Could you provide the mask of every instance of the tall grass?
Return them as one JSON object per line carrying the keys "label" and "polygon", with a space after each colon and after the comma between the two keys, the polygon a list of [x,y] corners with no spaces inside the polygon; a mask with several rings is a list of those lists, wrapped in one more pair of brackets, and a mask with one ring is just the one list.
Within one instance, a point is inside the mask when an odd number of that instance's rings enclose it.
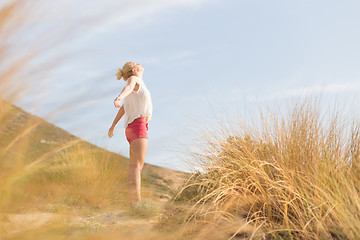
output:
{"label": "tall grass", "polygon": [[[9,0],[0,4],[0,147],[0,175],[2,182],[0,189],[0,211],[11,211],[27,202],[31,202],[30,198],[35,197],[41,202],[71,199],[81,201],[98,203],[109,198],[109,193],[113,194],[116,189],[122,189],[126,178],[126,159],[112,155],[63,132],[54,126],[37,117],[26,113],[10,104],[21,99],[30,82],[41,81],[38,74],[50,72],[50,64],[42,64],[38,61],[41,54],[46,55],[46,46],[52,43],[52,38],[48,38],[34,34],[26,46],[18,46],[22,37],[30,38],[29,32],[24,31],[26,27],[32,26],[41,5],[42,1]],[[36,104],[33,100],[29,99],[28,104]],[[51,59],[48,63],[57,59]],[[54,41],[59,45],[59,41]],[[45,197],[41,201],[41,196]]]}
{"label": "tall grass", "polygon": [[[126,182],[128,165],[128,159],[96,147],[69,134],[47,122],[18,108],[10,103],[20,100],[27,88],[26,82],[41,80],[32,78],[36,74],[49,71],[48,65],[39,66],[33,62],[43,49],[41,44],[37,46],[24,46],[27,51],[20,51],[14,46],[12,41],[15,36],[21,36],[20,32],[28,22],[37,5],[33,2],[21,0],[11,0],[0,4],[0,141],[0,239],[69,239],[69,234],[74,228],[83,233],[93,226],[78,227],[70,224],[70,219],[82,217],[86,214],[95,215],[99,212],[105,211],[125,210],[128,203]],[[36,220],[32,217],[48,212],[61,215],[60,219],[56,220],[54,224],[37,227]],[[150,189],[142,196],[145,198],[151,195]],[[30,104],[37,104],[30,100]]]}
{"label": "tall grass", "polygon": [[242,122],[236,122],[234,126],[222,132],[226,134],[205,138],[205,154],[194,154],[195,160],[201,165],[204,172],[195,173],[177,196],[177,200],[184,199],[193,202],[194,213],[189,219],[195,219],[200,216],[210,216],[214,219],[225,217],[230,220],[242,216],[258,230],[258,237],[269,239],[360,239],[360,158],[360,129],[358,124],[346,120],[340,113],[334,111],[330,114],[321,110],[318,102],[309,100],[296,105],[286,116],[271,114],[266,117],[262,114],[261,129]]}
{"label": "tall grass", "polygon": [[157,195],[170,192],[169,187],[159,183],[155,180],[163,180],[162,174],[175,174],[172,170],[160,169],[153,166],[144,165],[142,192],[143,202],[135,208],[128,209],[128,196],[126,183],[128,166],[128,159],[102,149],[81,140],[69,134],[49,123],[25,112],[3,100],[0,103],[0,109],[4,110],[0,116],[0,176],[1,181],[0,190],[0,236],[5,239],[164,239],[175,238],[175,233],[162,233],[152,229],[150,220],[161,213],[161,205]]}
{"label": "tall grass", "polygon": [[[252,127],[242,122],[234,122],[234,127],[222,135],[205,138],[207,153],[194,155],[204,170],[193,175],[185,186],[178,193],[175,200],[187,199],[192,205],[172,205],[162,214],[163,219],[173,221],[175,226],[182,225],[184,230],[179,231],[166,222],[159,220],[158,229],[139,231],[140,227],[135,224],[122,227],[113,232],[87,233],[87,227],[76,230],[67,220],[78,217],[76,211],[83,206],[89,214],[113,204],[118,208],[123,208],[127,199],[126,180],[127,162],[77,139],[54,134],[55,139],[51,139],[50,130],[43,121],[20,114],[0,97],[0,177],[2,182],[0,186],[0,236],[6,239],[69,239],[72,232],[79,231],[77,239],[219,239],[239,237],[273,239],[358,239],[360,235],[360,210],[359,187],[360,170],[359,155],[360,133],[358,124],[350,124],[336,114],[326,120],[316,104],[300,104],[286,117],[263,118],[262,128]],[[21,0],[14,0],[0,6],[0,59],[2,63],[0,70],[0,93],[12,101],[20,98],[25,87],[18,85],[20,72],[40,50],[30,51],[20,56],[11,56],[12,51],[9,44],[12,34],[23,27],[31,4]],[[49,205],[53,206],[45,211],[62,211],[64,218],[52,225],[42,227],[13,236],[8,235],[3,214],[42,210]],[[7,63],[8,58],[15,61]],[[245,229],[247,234],[240,235]],[[219,231],[218,225],[224,226]],[[28,75],[22,71],[22,76]]]}

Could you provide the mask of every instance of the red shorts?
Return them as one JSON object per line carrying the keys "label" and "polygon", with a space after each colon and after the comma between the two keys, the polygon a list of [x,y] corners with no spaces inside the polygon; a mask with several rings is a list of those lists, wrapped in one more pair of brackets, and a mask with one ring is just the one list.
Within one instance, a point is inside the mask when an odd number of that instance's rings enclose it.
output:
{"label": "red shorts", "polygon": [[147,134],[148,128],[148,124],[146,120],[146,118],[143,118],[139,117],[129,124],[125,130],[125,134],[128,142],[130,143],[133,140],[137,138],[148,138],[148,132]]}

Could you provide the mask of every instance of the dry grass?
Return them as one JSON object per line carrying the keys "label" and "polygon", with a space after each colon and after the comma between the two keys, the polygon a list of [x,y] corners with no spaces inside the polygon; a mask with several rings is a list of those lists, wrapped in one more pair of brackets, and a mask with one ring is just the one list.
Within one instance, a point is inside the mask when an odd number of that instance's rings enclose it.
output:
{"label": "dry grass", "polygon": [[[27,87],[24,83],[33,81],[31,72],[26,72],[27,68],[41,51],[41,45],[28,48],[29,52],[20,52],[13,49],[11,40],[29,19],[30,13],[38,5],[22,0],[14,0],[0,5],[0,59],[2,63],[0,70],[0,152],[0,239],[119,239],[143,239],[145,235],[150,238],[154,235],[153,239],[160,234],[152,233],[150,229],[154,218],[160,214],[161,207],[164,203],[160,201],[168,198],[167,194],[173,188],[171,180],[177,185],[177,172],[145,164],[143,172],[142,198],[148,200],[135,209],[128,209],[128,200],[126,183],[128,164],[128,159],[85,142],[47,122],[22,110],[10,103],[20,99]],[[46,63],[37,69],[31,69],[33,73],[45,72],[49,70]]]}
{"label": "dry grass", "polygon": [[225,217],[229,219],[243,217],[256,228],[264,232],[258,237],[269,237],[265,239],[358,239],[360,235],[360,191],[359,158],[360,144],[359,125],[340,118],[340,112],[327,113],[321,112],[317,101],[307,100],[301,104],[297,104],[286,116],[271,114],[267,118],[262,115],[262,129],[256,129],[244,123],[237,122],[234,128],[226,130],[224,135],[214,136],[207,138],[205,154],[194,154],[195,159],[204,168],[204,173],[199,172],[193,175],[186,185],[178,195],[178,199],[184,198],[194,203],[195,212],[192,217],[207,215],[214,219]]}
{"label": "dry grass", "polygon": [[142,176],[142,197],[145,201],[134,208],[128,208],[128,201],[126,181],[127,177],[128,159],[95,146],[73,136],[51,124],[21,110],[5,101],[1,101],[0,105],[2,109],[0,135],[0,176],[2,183],[0,187],[0,229],[3,239],[77,239],[85,238],[101,239],[108,237],[127,239],[140,239],[144,237],[158,237],[169,234],[160,232],[162,227],[157,229],[152,227],[162,213],[164,204],[174,190],[178,180],[176,176],[179,172],[145,164]]}
{"label": "dry grass", "polygon": [[[192,154],[196,161],[203,166],[204,171],[193,174],[167,205],[160,202],[156,194],[171,194],[174,190],[162,183],[162,172],[149,167],[144,168],[144,179],[143,198],[151,200],[137,209],[127,210],[126,172],[128,163],[125,159],[97,148],[72,136],[62,134],[60,130],[37,118],[28,117],[0,98],[0,176],[2,183],[0,187],[0,236],[4,239],[191,239],[340,239],[358,239],[360,235],[360,215],[359,182],[360,170],[359,155],[360,134],[358,125],[343,120],[340,114],[333,114],[331,118],[325,118],[316,102],[296,105],[288,116],[262,117],[262,126],[252,126],[240,121],[234,121],[233,128],[225,130],[221,125],[221,134],[204,137],[205,154]],[[10,102],[20,98],[25,87],[17,79],[21,71],[39,52],[38,48],[16,57],[10,56],[9,41],[13,33],[22,27],[30,10],[25,1],[17,0],[1,6],[0,12],[0,60],[16,59],[0,67],[0,95],[6,94]],[[32,76],[22,72],[22,76]]]}

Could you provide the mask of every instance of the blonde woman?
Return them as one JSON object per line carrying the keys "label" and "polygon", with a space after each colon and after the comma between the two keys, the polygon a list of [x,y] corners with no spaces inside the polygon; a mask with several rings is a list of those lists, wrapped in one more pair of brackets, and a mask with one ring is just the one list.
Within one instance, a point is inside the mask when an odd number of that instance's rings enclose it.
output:
{"label": "blonde woman", "polygon": [[[119,81],[122,77],[127,83],[118,97],[114,101],[115,108],[120,108],[108,132],[108,135],[111,139],[115,127],[119,120],[125,115],[124,121],[125,123],[125,134],[130,146],[130,161],[128,173],[127,185],[129,194],[130,206],[137,202],[141,201],[140,187],[141,183],[141,171],[143,167],[148,143],[148,122],[151,118],[152,112],[152,102],[150,93],[144,83],[143,76],[144,68],[139,64],[132,62],[126,62],[122,69],[118,69],[116,76]],[[124,100],[123,106],[121,104],[122,100]]]}

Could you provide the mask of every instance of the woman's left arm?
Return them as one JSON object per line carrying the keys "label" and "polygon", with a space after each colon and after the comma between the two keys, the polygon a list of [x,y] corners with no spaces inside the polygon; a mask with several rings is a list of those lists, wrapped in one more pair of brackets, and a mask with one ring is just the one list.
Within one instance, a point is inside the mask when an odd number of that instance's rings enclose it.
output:
{"label": "woman's left arm", "polygon": [[111,127],[110,128],[108,132],[108,136],[111,137],[113,136],[113,132],[116,125],[123,116],[125,113],[124,106],[121,106],[121,107],[118,112],[113,122]]}

